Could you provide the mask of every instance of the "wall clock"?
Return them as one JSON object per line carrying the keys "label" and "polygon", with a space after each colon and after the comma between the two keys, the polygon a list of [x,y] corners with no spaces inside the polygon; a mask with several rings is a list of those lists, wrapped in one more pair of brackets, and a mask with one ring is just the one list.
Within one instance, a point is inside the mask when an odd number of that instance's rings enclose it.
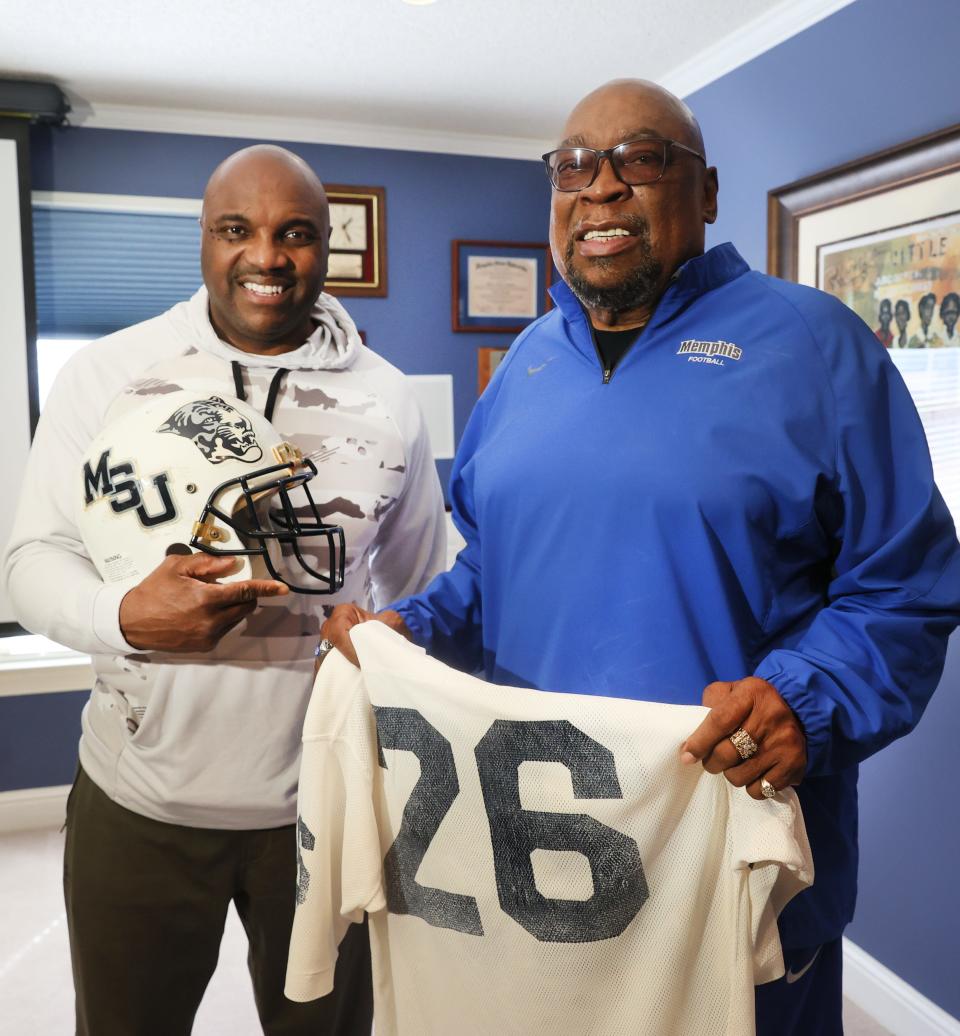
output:
{"label": "wall clock", "polygon": [[385,214],[385,188],[338,185],[329,184],[325,186],[329,203],[331,227],[329,264],[325,290],[336,296],[354,296],[385,297],[387,293]]}

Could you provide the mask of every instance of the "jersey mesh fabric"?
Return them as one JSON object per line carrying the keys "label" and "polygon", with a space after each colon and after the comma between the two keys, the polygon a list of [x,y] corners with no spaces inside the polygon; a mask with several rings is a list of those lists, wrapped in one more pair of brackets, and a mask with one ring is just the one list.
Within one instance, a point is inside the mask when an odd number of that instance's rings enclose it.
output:
{"label": "jersey mesh fabric", "polygon": [[758,803],[720,778],[679,764],[678,747],[706,713],[701,708],[533,691],[485,684],[429,658],[378,622],[353,630],[362,673],[333,653],[325,662],[307,715],[299,796],[302,866],[310,881],[294,923],[286,995],[305,1000],[328,993],[343,919],[371,911],[377,1034],[518,1034],[545,1033],[743,1036],[753,1032],[753,985],[784,974],[775,914],[812,879],[812,860],[795,794]]}

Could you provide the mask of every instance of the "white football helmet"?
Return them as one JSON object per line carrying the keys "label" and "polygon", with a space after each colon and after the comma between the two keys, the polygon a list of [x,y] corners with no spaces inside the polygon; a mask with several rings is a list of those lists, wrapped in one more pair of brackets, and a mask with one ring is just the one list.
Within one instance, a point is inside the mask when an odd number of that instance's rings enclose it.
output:
{"label": "white football helmet", "polygon": [[105,582],[136,585],[170,554],[191,554],[195,549],[216,556],[237,556],[240,565],[224,581],[273,577],[300,593],[331,594],[342,588],[345,550],[342,527],[324,523],[307,485],[317,474],[316,464],[283,439],[266,418],[238,399],[206,391],[186,389],[157,396],[112,422],[94,439],[83,459],[78,485],[82,492],[77,525],[90,556]]}

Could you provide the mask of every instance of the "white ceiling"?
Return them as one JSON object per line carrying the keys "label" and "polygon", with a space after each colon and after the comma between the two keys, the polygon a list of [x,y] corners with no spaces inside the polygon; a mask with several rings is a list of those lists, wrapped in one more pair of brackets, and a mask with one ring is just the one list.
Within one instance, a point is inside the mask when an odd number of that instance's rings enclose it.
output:
{"label": "white ceiling", "polygon": [[513,157],[535,157],[555,136],[573,102],[611,77],[636,76],[657,80],[684,96],[845,5],[852,0],[482,0],[440,0],[421,8],[396,0],[83,0],[0,0],[0,75],[52,79],[68,92],[76,110],[72,122],[93,125],[318,141]]}

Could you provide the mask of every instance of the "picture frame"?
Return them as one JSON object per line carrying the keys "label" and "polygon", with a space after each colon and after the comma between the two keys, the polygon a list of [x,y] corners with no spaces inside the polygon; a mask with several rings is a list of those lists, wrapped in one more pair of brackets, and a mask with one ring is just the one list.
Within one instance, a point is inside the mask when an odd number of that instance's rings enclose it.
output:
{"label": "picture frame", "polygon": [[338,297],[387,297],[386,207],[384,187],[326,184],[325,188],[330,208],[331,229],[328,274],[324,290]]}
{"label": "picture frame", "polygon": [[767,269],[772,275],[817,287],[820,250],[884,233],[906,230],[925,222],[951,216],[960,206],[960,123],[775,189],[768,193]]}
{"label": "picture frame", "polygon": [[777,276],[827,291],[856,311],[887,350],[914,401],[926,436],[936,481],[951,513],[960,520],[960,398],[954,388],[960,381],[960,123],[768,192],[768,272]]}
{"label": "picture frame", "polygon": [[509,350],[507,346],[480,346],[478,350],[478,396],[482,394],[497,368]]}
{"label": "picture frame", "polygon": [[544,242],[510,242],[457,239],[452,242],[452,328],[455,332],[518,333],[531,321],[544,314],[552,305],[548,292],[552,276],[552,263],[548,244]]}

